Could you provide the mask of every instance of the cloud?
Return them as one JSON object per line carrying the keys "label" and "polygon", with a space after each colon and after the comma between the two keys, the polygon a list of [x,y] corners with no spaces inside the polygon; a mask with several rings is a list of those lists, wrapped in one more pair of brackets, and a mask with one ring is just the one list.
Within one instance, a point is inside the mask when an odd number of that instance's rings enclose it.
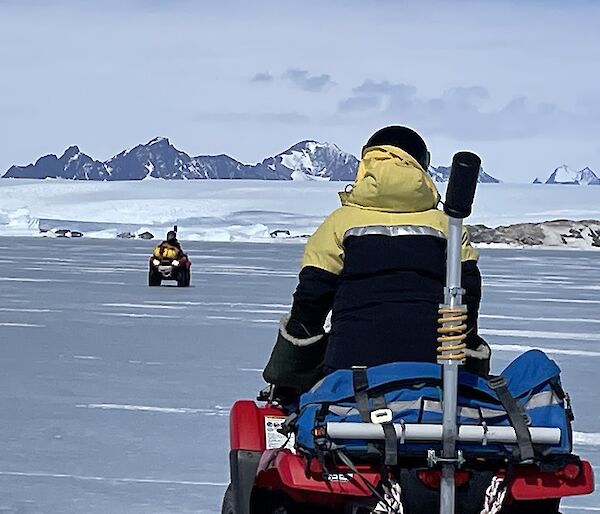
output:
{"label": "cloud", "polygon": [[437,97],[425,98],[419,95],[416,87],[412,85],[385,81],[379,82],[368,80],[352,89],[352,94],[339,102],[335,119],[341,121],[346,118],[358,115],[414,126],[431,134],[436,133],[457,139],[484,140],[530,138],[538,135],[564,131],[565,124],[578,125],[578,131],[597,123],[589,115],[580,115],[566,111],[551,103],[537,103],[524,96],[518,96],[499,106],[492,106],[490,91],[480,86],[449,88]]}
{"label": "cloud", "polygon": [[401,96],[411,96],[416,94],[417,90],[415,86],[399,83],[400,84],[391,83],[388,81],[374,82],[376,81],[367,80],[357,87],[353,88],[353,92],[358,95],[380,94],[398,95]]}
{"label": "cloud", "polygon": [[380,108],[381,101],[380,97],[376,95],[364,95],[360,96],[355,96],[342,101],[339,104],[339,111],[343,113],[362,112],[374,109]]}
{"label": "cloud", "polygon": [[362,84],[352,89],[353,95],[346,99],[339,102],[338,107],[338,112],[343,113],[360,112],[376,110],[385,110],[387,101],[392,97],[397,101],[409,101],[417,92],[416,87],[403,84],[394,84],[387,81],[377,82],[367,80]]}
{"label": "cloud", "polygon": [[334,84],[329,74],[314,75],[310,75],[307,70],[293,69],[288,69],[282,76],[282,78],[289,81],[297,87],[303,90],[313,92],[318,92],[323,90],[329,86]]}
{"label": "cloud", "polygon": [[266,72],[259,72],[254,75],[250,81],[252,82],[265,83],[271,82],[275,79],[274,78],[270,73]]}

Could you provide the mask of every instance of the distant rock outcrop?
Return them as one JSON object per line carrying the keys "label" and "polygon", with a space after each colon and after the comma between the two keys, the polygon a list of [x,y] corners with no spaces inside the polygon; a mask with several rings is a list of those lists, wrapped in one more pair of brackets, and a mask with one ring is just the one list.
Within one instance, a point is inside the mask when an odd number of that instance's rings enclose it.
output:
{"label": "distant rock outcrop", "polygon": [[44,237],[67,238],[80,238],[84,236],[84,233],[74,230],[68,229],[64,229],[40,229],[40,234]]}
{"label": "distant rock outcrop", "polygon": [[137,236],[133,233],[128,231],[126,232],[124,232],[118,233],[116,237],[120,239],[133,239]]}
{"label": "distant rock outcrop", "polygon": [[[308,140],[299,142],[288,149],[255,165],[244,164],[226,155],[204,155],[193,157],[175,148],[168,139],[159,137],[118,154],[104,162],[96,161],[82,152],[75,146],[69,147],[62,156],[48,155],[27,166],[13,166],[5,173],[4,178],[63,178],[81,180],[141,180],[149,178],[174,179],[248,179],[273,180],[354,181],[359,160],[353,155],[342,150],[334,144]],[[450,170],[449,166],[429,167],[428,173],[438,182],[447,182]],[[479,182],[495,183],[500,182],[481,169]]]}
{"label": "distant rock outcrop", "polygon": [[[588,166],[578,171],[574,171],[565,164],[555,168],[555,169],[544,183],[547,184],[557,184],[580,185],[600,185],[600,179]],[[542,181],[536,178],[533,183],[542,183]]]}
{"label": "distant rock outcrop", "polygon": [[467,226],[472,243],[504,244],[509,245],[538,246],[562,246],[578,248],[600,247],[600,220],[584,220],[580,221],[564,220],[555,220],[536,223],[522,223],[492,228],[482,225]]}
{"label": "distant rock outcrop", "polygon": [[[451,167],[447,166],[437,166],[439,167],[430,166],[428,170],[429,174],[434,180],[436,182],[447,182],[449,179]],[[478,183],[499,183],[500,181],[494,177],[488,174],[484,170],[481,166],[478,178]]]}

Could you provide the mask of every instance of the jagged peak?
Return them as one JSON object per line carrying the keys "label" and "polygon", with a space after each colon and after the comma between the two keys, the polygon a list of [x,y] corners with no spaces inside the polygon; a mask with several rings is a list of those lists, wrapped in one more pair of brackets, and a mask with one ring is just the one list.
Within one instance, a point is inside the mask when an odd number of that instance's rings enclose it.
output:
{"label": "jagged peak", "polygon": [[338,153],[347,153],[340,149],[337,145],[331,143],[325,142],[321,142],[314,140],[303,140],[293,145],[288,149],[281,153],[286,153],[292,151],[305,151],[314,152],[318,148],[323,148],[332,150]]}
{"label": "jagged peak", "polygon": [[59,157],[55,154],[50,153],[39,157],[35,162],[34,167],[43,162],[53,161],[57,161]]}
{"label": "jagged peak", "polygon": [[280,153],[286,153],[292,151],[302,151],[315,146],[319,145],[321,144],[317,141],[313,140],[303,140],[296,143],[283,152]]}
{"label": "jagged peak", "polygon": [[79,147],[76,145],[70,145],[65,151],[63,155],[64,156],[70,156],[75,155],[81,153]]}
{"label": "jagged peak", "polygon": [[199,159],[223,159],[225,160],[234,161],[240,164],[242,164],[241,162],[226,154],[222,153],[220,154],[204,154],[192,157],[192,159],[196,160]]}
{"label": "jagged peak", "polygon": [[148,142],[145,146],[160,145],[165,145],[170,146],[170,142],[168,138],[166,137],[158,136]]}

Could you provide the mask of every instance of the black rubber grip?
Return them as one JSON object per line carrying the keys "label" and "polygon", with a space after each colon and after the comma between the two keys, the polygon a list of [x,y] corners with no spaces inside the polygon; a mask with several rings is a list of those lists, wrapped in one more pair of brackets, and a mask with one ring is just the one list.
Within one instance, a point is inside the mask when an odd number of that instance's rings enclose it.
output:
{"label": "black rubber grip", "polygon": [[454,218],[467,218],[471,213],[472,205],[475,193],[481,163],[481,159],[475,154],[470,152],[459,152],[454,155],[446,194],[446,198],[444,206],[444,212]]}

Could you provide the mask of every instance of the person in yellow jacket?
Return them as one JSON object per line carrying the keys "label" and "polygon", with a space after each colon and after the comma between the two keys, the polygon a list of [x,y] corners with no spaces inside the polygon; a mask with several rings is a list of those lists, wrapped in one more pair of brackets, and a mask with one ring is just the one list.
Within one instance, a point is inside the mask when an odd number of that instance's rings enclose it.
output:
{"label": "person in yellow jacket", "polygon": [[[438,306],[443,301],[446,241],[448,218],[438,207],[441,196],[427,171],[430,157],[426,144],[418,134],[407,127],[391,126],[377,131],[365,145],[352,190],[340,194],[342,206],[329,215],[307,242],[291,311],[282,319],[276,344],[263,374],[266,381],[294,394],[305,392],[322,376],[336,369],[347,369],[353,366],[371,366],[398,361],[436,362]],[[479,359],[467,358],[467,369],[485,375],[489,370],[489,348],[477,334],[477,319],[481,293],[481,276],[477,265],[478,253],[471,245],[465,229],[462,243],[463,302],[468,306],[468,348],[479,351]],[[326,335],[323,325],[331,310],[331,332]]]}
{"label": "person in yellow jacket", "polygon": [[178,259],[185,255],[182,249],[181,245],[177,239],[177,235],[174,230],[170,230],[167,234],[166,239],[159,245],[154,248],[153,252],[153,256],[159,259],[167,259],[169,260]]}

